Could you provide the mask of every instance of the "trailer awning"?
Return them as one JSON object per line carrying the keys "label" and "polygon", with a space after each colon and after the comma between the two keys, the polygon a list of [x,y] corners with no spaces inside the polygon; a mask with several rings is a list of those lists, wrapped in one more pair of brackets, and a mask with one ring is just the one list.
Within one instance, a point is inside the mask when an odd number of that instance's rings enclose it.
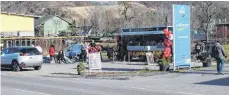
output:
{"label": "trailer awning", "polygon": [[149,32],[151,31],[144,32],[140,31],[142,32],[138,31],[140,32],[121,32],[120,35],[143,35],[156,34],[164,34],[164,32],[162,31],[153,31]]}

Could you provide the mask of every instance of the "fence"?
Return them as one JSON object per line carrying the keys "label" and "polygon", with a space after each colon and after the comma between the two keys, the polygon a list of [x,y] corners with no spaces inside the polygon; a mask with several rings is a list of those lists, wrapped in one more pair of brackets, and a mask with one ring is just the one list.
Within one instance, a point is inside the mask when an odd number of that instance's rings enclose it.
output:
{"label": "fence", "polygon": [[88,36],[72,36],[70,37],[19,37],[21,38],[17,37],[5,38],[1,38],[1,43],[3,44],[3,48],[6,48],[16,46],[30,46],[34,45],[34,46],[38,44],[42,47],[43,51],[43,54],[46,55],[48,54],[48,50],[51,45],[54,45],[56,51],[60,51],[61,49],[65,49],[71,45],[69,44],[76,43],[81,43],[86,39],[84,38]]}

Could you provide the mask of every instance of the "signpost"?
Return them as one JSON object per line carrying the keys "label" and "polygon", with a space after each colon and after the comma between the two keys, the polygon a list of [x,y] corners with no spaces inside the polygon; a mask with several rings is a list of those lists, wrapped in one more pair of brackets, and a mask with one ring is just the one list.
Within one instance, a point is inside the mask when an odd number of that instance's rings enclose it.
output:
{"label": "signpost", "polygon": [[182,66],[189,66],[190,68],[191,58],[191,51],[190,44],[191,46],[190,31],[190,6],[188,5],[178,5],[174,4],[173,7],[173,55],[174,53],[173,59],[174,69],[175,71],[177,67],[178,69]]}
{"label": "signpost", "polygon": [[91,70],[101,70],[102,68],[101,63],[101,59],[100,52],[97,52],[93,53],[89,53],[89,71],[91,74]]}

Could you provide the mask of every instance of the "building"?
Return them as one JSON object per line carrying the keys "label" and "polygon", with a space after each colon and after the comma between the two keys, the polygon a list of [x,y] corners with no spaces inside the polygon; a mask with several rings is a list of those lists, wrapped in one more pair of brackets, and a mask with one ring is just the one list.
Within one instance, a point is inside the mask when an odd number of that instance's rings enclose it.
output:
{"label": "building", "polygon": [[217,24],[216,27],[216,34],[215,32],[214,38],[219,41],[228,42],[229,40],[228,41],[229,37],[229,24],[223,23],[225,24]]}
{"label": "building", "polygon": [[13,13],[1,12],[1,36],[4,37],[21,36],[19,37],[24,36],[34,36],[34,17],[37,17],[33,15],[29,15]]}
{"label": "building", "polygon": [[35,26],[35,35],[38,36],[53,36],[51,35],[57,36],[58,33],[59,35],[59,33],[64,31],[67,32],[68,32],[69,28],[69,27],[71,24],[71,23],[61,17],[56,15],[55,16],[47,15],[49,16],[45,16],[38,19],[35,19],[34,28]]}
{"label": "building", "polygon": [[192,42],[206,41],[206,34],[204,33],[200,33],[196,34],[192,34]]}

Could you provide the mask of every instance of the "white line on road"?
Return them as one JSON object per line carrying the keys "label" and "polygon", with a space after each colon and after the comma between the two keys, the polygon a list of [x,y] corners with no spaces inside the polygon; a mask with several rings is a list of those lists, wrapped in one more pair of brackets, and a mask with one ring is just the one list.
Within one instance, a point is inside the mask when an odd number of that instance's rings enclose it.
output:
{"label": "white line on road", "polygon": [[175,92],[179,94],[180,94],[193,95],[207,95],[205,94],[199,94],[193,93],[181,92]]}
{"label": "white line on road", "polygon": [[[185,95],[207,95],[205,94],[199,94],[195,93],[181,92],[176,92],[172,91],[174,92],[170,91],[167,91],[163,90],[153,89],[154,92],[155,91],[162,92],[171,93],[175,93]],[[123,86],[123,87],[128,88],[138,89],[145,90],[152,91],[152,89],[151,89],[140,87],[127,86]]]}
{"label": "white line on road", "polygon": [[32,91],[25,90],[21,89],[9,88],[10,89],[18,91],[27,92],[35,94],[44,95],[51,95],[53,94],[44,93]]}
{"label": "white line on road", "polygon": [[122,86],[126,88],[130,88],[139,89],[146,90],[146,88],[138,87],[126,86]]}

